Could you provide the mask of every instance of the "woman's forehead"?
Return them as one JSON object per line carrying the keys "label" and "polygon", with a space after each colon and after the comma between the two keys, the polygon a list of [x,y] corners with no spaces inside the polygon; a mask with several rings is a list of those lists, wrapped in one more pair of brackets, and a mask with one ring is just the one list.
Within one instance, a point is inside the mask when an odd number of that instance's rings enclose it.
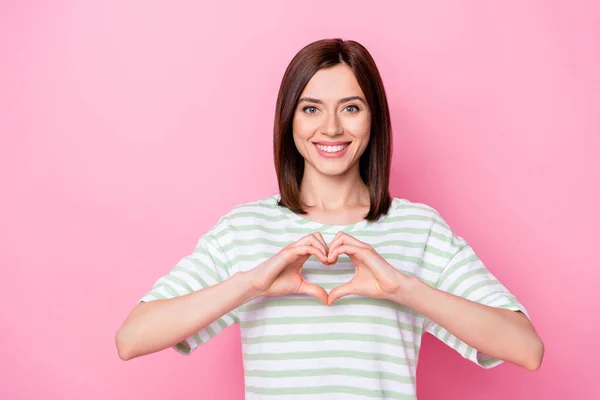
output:
{"label": "woman's forehead", "polygon": [[346,64],[339,64],[333,67],[325,68],[321,69],[314,74],[309,81],[302,92],[301,97],[308,97],[318,99],[324,102],[333,101],[337,102],[339,99],[354,96],[362,96],[363,93],[353,72]]}

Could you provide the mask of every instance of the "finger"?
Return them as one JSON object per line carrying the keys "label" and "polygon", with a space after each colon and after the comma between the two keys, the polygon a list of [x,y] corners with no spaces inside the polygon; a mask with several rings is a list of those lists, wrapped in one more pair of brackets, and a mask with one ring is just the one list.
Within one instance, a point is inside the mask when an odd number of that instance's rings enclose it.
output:
{"label": "finger", "polygon": [[[324,238],[322,237],[321,233],[317,232],[314,233],[306,237],[306,241],[311,245],[318,248],[322,250],[325,256],[326,258],[329,252],[329,251],[328,247],[325,242]],[[324,264],[329,265],[326,263],[321,260]]]}
{"label": "finger", "polygon": [[294,244],[295,246],[310,245],[320,249],[324,254],[326,257],[328,253],[328,249],[323,239],[323,243],[315,234],[310,234],[305,236],[299,240]]}
{"label": "finger", "polygon": [[342,254],[345,254],[349,256],[359,258],[362,250],[365,250],[362,248],[354,245],[348,244],[344,244],[338,246],[331,251],[327,257],[328,262],[332,263],[337,261],[338,257]]}
{"label": "finger", "polygon": [[344,232],[338,232],[332,241],[329,246],[329,250],[330,252],[338,246],[345,244],[349,244],[360,247],[368,247],[369,245],[365,243],[360,241],[352,236]]}
{"label": "finger", "polygon": [[301,285],[297,291],[300,294],[305,294],[316,298],[326,305],[328,304],[328,295],[326,291],[322,287],[317,285],[313,283],[308,282],[304,279]]}
{"label": "finger", "polygon": [[326,263],[328,262],[327,256],[323,252],[322,250],[318,248],[311,245],[302,245],[291,248],[290,251],[291,253],[296,259],[302,256],[308,255],[312,255],[318,258],[321,262]]}
{"label": "finger", "polygon": [[296,241],[291,244],[290,243],[290,247],[300,246],[302,245],[309,244],[313,242],[315,238],[314,233],[310,233],[302,237]]}
{"label": "finger", "polygon": [[326,250],[325,253],[327,255],[329,251],[329,248],[321,233],[319,232],[315,232],[313,235],[322,243]]}
{"label": "finger", "polygon": [[347,283],[342,285],[334,288],[331,290],[328,296],[327,303],[330,306],[337,300],[340,298],[351,294],[355,294],[351,284],[350,282]]}
{"label": "finger", "polygon": [[[325,241],[325,240],[320,232],[315,232],[314,235],[319,242],[320,243],[323,245],[326,257],[328,256],[329,252],[330,251],[328,246]],[[331,265],[330,264],[326,262],[324,264],[327,266]]]}
{"label": "finger", "polygon": [[312,241],[310,243],[316,247],[319,247],[324,253],[326,257],[328,253],[329,252],[327,244],[326,244],[324,239],[321,234],[322,233],[316,232],[312,234],[313,239],[314,237],[314,242]]}
{"label": "finger", "polygon": [[336,246],[339,240],[338,240],[341,236],[345,234],[346,233],[342,231],[338,231],[330,243],[329,246],[330,251],[335,246]]}

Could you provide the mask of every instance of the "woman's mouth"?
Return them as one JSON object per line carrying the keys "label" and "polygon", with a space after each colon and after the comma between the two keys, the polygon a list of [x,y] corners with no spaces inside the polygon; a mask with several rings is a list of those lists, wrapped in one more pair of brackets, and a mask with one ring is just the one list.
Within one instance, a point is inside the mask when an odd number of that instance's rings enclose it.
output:
{"label": "woman's mouth", "polygon": [[321,143],[314,143],[318,153],[324,157],[331,158],[341,157],[345,153],[351,142]]}

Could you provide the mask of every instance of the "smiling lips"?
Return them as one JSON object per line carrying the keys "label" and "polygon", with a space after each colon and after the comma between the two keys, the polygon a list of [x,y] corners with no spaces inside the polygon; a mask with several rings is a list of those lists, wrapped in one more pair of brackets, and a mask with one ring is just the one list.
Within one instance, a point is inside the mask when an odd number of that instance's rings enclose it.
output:
{"label": "smiling lips", "polygon": [[314,143],[318,153],[322,156],[328,158],[335,158],[340,157],[346,153],[346,150],[349,146],[351,142],[318,142]]}

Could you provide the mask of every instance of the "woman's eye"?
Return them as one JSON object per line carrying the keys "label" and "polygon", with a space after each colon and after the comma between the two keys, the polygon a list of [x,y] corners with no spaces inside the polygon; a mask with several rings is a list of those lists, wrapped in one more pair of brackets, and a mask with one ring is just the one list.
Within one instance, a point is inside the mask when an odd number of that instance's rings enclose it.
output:
{"label": "woman's eye", "polygon": [[350,106],[345,107],[345,110],[352,113],[359,111],[359,108],[357,106],[353,105],[348,105]]}
{"label": "woman's eye", "polygon": [[313,106],[308,106],[303,108],[303,111],[309,114],[313,114],[317,112],[317,108]]}

